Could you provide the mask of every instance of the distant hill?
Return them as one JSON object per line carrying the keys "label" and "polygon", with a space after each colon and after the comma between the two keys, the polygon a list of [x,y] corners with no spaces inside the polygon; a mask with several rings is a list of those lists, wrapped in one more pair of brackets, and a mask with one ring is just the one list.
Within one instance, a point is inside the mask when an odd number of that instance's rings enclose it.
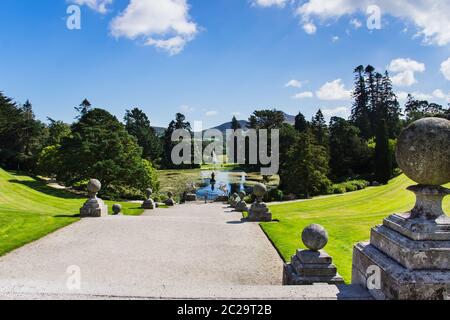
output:
{"label": "distant hill", "polygon": [[[223,132],[232,128],[232,122],[230,121],[214,127],[209,129],[215,129],[219,130]],[[285,119],[285,123],[287,123],[293,125],[295,124],[295,116],[284,113]],[[160,136],[163,135],[166,128],[158,127],[153,127],[155,130],[156,134]],[[249,123],[248,121],[244,120],[239,120],[239,122],[241,126],[241,128],[246,128]]]}
{"label": "distant hill", "polygon": [[[229,129],[231,129],[231,121],[222,124],[211,129],[217,129],[223,132],[224,132]],[[295,123],[295,116],[284,113],[285,119],[285,123],[287,123],[291,125],[294,125]],[[240,120],[239,122],[242,128],[246,128],[249,123],[248,121],[244,120]]]}
{"label": "distant hill", "polygon": [[[212,129],[216,129],[221,131],[224,132],[227,130],[232,129],[232,122],[230,121],[231,122],[224,123],[218,126],[211,128]],[[241,120],[239,121],[241,128],[247,128],[248,123],[249,122],[245,120]]]}
{"label": "distant hill", "polygon": [[159,127],[153,127],[153,128],[155,131],[156,135],[160,136],[164,135],[164,133],[166,129],[167,128]]}
{"label": "distant hill", "polygon": [[287,114],[288,113],[284,113],[285,119],[285,123],[287,123],[291,125],[294,125],[295,123],[295,116]]}

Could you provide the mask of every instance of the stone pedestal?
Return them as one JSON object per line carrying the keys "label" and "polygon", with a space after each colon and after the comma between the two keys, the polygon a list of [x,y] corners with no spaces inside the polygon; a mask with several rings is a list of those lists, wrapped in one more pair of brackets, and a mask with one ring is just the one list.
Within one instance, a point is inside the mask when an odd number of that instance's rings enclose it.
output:
{"label": "stone pedestal", "polygon": [[240,200],[237,204],[235,208],[236,211],[239,212],[244,212],[249,211],[248,205],[247,204],[244,199],[245,199],[246,195],[247,194],[243,191],[241,191],[239,195]]}
{"label": "stone pedestal", "polygon": [[236,208],[237,205],[240,201],[239,195],[236,193],[235,193],[230,197],[229,201],[230,207],[235,208]]}
{"label": "stone pedestal", "polygon": [[247,203],[243,200],[241,200],[236,206],[235,210],[238,212],[244,212],[249,211],[249,209]]}
{"label": "stone pedestal", "polygon": [[272,214],[266,204],[262,202],[256,202],[251,205],[251,206],[249,210],[249,214],[247,220],[253,222],[268,222],[272,221]]}
{"label": "stone pedestal", "polygon": [[89,198],[80,210],[80,217],[82,218],[99,217],[103,217],[108,216],[108,209],[107,205],[103,201],[103,200],[97,197],[97,193],[101,190],[101,183],[97,180],[93,179],[89,181],[87,186]]}
{"label": "stone pedestal", "polygon": [[152,193],[153,195],[153,190],[150,188],[149,187],[146,191],[146,200],[143,202],[142,207],[144,209],[148,210],[152,210],[156,208],[157,207],[153,199],[151,199]]}
{"label": "stone pedestal", "polygon": [[344,284],[344,281],[342,277],[338,275],[336,266],[332,264],[332,259],[326,252],[321,250],[327,245],[329,239],[327,231],[321,226],[316,224],[312,224],[304,229],[302,233],[302,240],[304,244],[309,250],[298,250],[296,254],[292,258],[290,263],[284,265],[283,280],[283,285],[310,285],[318,283],[336,284]]}
{"label": "stone pedestal", "polygon": [[156,208],[156,204],[155,204],[154,200],[150,199],[148,199],[144,201],[142,205],[142,208],[148,210],[152,210]]}
{"label": "stone pedestal", "polygon": [[450,299],[450,220],[443,212],[441,206],[436,206],[449,191],[441,187],[423,186],[415,186],[408,188],[417,194],[417,202],[415,208],[408,214],[395,214],[385,219],[383,224],[372,229],[370,242],[357,244],[354,249],[352,283],[366,286],[376,299],[427,300],[437,300]]}
{"label": "stone pedestal", "polygon": [[370,242],[357,244],[354,249],[352,283],[365,286],[376,299],[427,300],[441,300],[450,299],[450,218],[446,216],[442,208],[443,198],[450,193],[449,189],[439,186],[450,182],[450,121],[436,118],[427,118],[415,122],[402,132],[397,145],[397,162],[405,174],[419,184],[408,189],[416,194],[416,205],[409,213],[392,215],[384,220],[382,225],[372,228]]}
{"label": "stone pedestal", "polygon": [[192,193],[187,193],[185,198],[186,202],[193,202],[197,201],[197,195]]}
{"label": "stone pedestal", "polygon": [[337,272],[337,267],[332,263],[332,259],[325,251],[298,250],[296,255],[292,257],[291,263],[284,265],[283,282],[284,285],[312,285],[318,283],[337,284],[344,284],[344,280]]}
{"label": "stone pedestal", "polygon": [[253,193],[256,198],[256,200],[249,209],[249,214],[247,220],[253,222],[268,222],[272,221],[272,214],[267,206],[263,201],[263,198],[267,192],[267,188],[264,184],[258,183],[253,187]]}

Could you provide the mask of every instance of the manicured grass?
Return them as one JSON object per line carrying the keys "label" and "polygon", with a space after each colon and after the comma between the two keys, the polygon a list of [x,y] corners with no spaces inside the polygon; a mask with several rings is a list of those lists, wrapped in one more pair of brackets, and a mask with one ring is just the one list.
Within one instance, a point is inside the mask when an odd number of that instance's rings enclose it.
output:
{"label": "manicured grass", "polygon": [[202,169],[183,169],[181,170],[158,170],[158,177],[160,184],[160,193],[165,194],[170,191],[177,195],[186,189],[188,184],[197,183],[202,183],[201,174]]}
{"label": "manicured grass", "polygon": [[[0,256],[5,254],[10,251],[23,245],[38,239],[56,230],[79,220],[78,215],[79,209],[86,200],[73,195],[62,190],[58,190],[48,187],[43,183],[27,176],[16,173],[6,172],[0,168]],[[139,215],[143,212],[139,204],[131,203],[122,203],[124,215]],[[113,202],[108,202],[107,203],[111,214]]]}
{"label": "manicured grass", "polygon": [[[392,180],[388,185],[379,187],[371,187],[364,190],[342,195],[314,199],[301,202],[274,205],[270,206],[274,216],[280,222],[262,223],[261,226],[286,261],[290,261],[291,257],[295,253],[297,248],[304,248],[301,239],[301,232],[309,224],[316,223],[325,227],[328,231],[330,239],[329,243],[325,249],[333,258],[338,270],[347,282],[351,281],[352,252],[354,244],[361,241],[367,241],[370,237],[371,228],[381,223],[384,218],[393,213],[408,212],[414,205],[414,195],[405,188],[415,183],[403,175]],[[446,213],[450,212],[450,196],[444,200],[444,209]]]}

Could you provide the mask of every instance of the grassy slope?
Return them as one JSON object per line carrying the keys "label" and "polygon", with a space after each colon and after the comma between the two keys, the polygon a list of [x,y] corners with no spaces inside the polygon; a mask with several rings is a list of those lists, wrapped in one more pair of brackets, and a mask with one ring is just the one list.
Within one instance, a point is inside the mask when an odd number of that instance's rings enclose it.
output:
{"label": "grassy slope", "polygon": [[[333,258],[341,275],[349,282],[351,278],[351,266],[353,245],[358,242],[368,240],[370,236],[370,229],[374,226],[381,223],[384,218],[393,213],[406,212],[414,206],[414,195],[406,190],[407,186],[415,184],[403,175],[392,180],[388,185],[374,188],[370,188],[357,192],[325,198],[320,198],[302,202],[274,205],[270,207],[275,219],[279,219],[279,223],[263,223],[262,227],[287,262],[297,249],[302,247],[301,238],[301,233],[304,227],[313,223],[321,224],[328,230],[330,238],[329,243],[325,249]],[[450,212],[450,196],[444,200],[444,209],[446,213]]]}
{"label": "grassy slope", "polygon": [[[39,239],[47,234],[78,220],[79,209],[86,199],[77,197],[64,191],[52,189],[44,184],[29,177],[14,173],[10,173],[0,169],[0,256],[12,250],[32,241]],[[127,203],[122,203],[124,210],[124,214],[131,215],[138,215],[144,211],[139,208],[139,204]],[[113,203],[107,202],[110,212]]]}

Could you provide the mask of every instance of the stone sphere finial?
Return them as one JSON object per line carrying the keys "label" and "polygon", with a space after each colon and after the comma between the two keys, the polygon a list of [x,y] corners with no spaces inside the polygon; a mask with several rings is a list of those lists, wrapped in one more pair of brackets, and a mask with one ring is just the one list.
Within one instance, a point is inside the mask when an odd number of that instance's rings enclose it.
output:
{"label": "stone sphere finial", "polygon": [[418,183],[424,185],[433,185],[437,186],[445,184],[450,181],[450,121],[442,118],[424,118],[413,123],[404,130],[398,139],[396,153],[397,161],[399,166],[408,177]]}
{"label": "stone sphere finial", "polygon": [[95,193],[94,194],[98,193],[101,189],[102,186],[100,181],[96,179],[92,179],[88,182],[87,186],[87,190],[91,193]]}
{"label": "stone sphere finial", "polygon": [[119,215],[122,211],[122,206],[119,204],[114,204],[112,208],[114,215]]}
{"label": "stone sphere finial", "polygon": [[327,245],[328,241],[328,234],[326,230],[321,226],[317,224],[312,224],[304,229],[302,235],[302,240],[305,246],[309,249],[313,251],[318,251],[322,249]]}
{"label": "stone sphere finial", "polygon": [[264,196],[267,192],[267,188],[264,184],[260,183],[258,183],[254,185],[253,190],[253,194],[257,197],[264,197]]}

